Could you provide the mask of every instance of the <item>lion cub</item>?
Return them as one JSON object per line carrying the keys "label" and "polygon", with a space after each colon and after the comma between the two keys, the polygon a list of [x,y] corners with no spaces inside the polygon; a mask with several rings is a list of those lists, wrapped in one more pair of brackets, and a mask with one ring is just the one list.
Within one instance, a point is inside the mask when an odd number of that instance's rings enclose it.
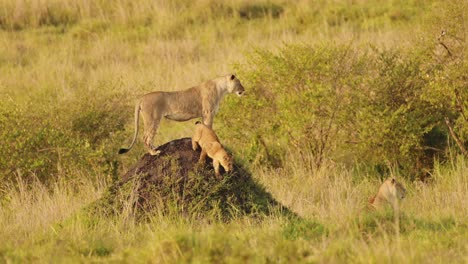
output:
{"label": "lion cub", "polygon": [[399,200],[403,200],[406,194],[406,190],[404,186],[394,178],[392,178],[384,181],[380,187],[377,194],[369,199],[370,209],[377,210],[384,208],[386,205],[390,205],[394,210],[398,209]]}
{"label": "lion cub", "polygon": [[213,166],[215,170],[215,176],[220,177],[219,169],[220,163],[227,173],[233,169],[233,161],[232,156],[228,154],[220,143],[218,137],[212,129],[198,121],[196,124],[196,129],[193,137],[192,138],[192,147],[195,151],[200,145],[201,149],[201,153],[200,158],[198,163],[202,165],[205,161],[207,155],[213,159]]}

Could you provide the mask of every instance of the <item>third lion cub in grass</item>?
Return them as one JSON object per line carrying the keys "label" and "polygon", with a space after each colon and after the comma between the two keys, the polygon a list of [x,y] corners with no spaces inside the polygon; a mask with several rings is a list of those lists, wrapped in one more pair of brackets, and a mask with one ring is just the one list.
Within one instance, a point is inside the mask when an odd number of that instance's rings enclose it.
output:
{"label": "third lion cub in grass", "polygon": [[382,183],[379,189],[377,194],[369,199],[370,209],[379,210],[383,208],[387,205],[389,205],[395,210],[399,210],[399,200],[404,199],[406,194],[406,190],[404,186],[394,178],[389,178]]}
{"label": "third lion cub in grass", "polygon": [[222,145],[221,145],[217,136],[213,130],[200,122],[196,122],[196,129],[193,137],[192,138],[192,147],[195,151],[200,145],[201,149],[201,153],[199,163],[203,164],[205,161],[207,155],[213,159],[213,168],[214,166],[216,176],[219,177],[220,176],[219,169],[220,163],[227,173],[233,169],[233,160],[231,155],[226,152]]}

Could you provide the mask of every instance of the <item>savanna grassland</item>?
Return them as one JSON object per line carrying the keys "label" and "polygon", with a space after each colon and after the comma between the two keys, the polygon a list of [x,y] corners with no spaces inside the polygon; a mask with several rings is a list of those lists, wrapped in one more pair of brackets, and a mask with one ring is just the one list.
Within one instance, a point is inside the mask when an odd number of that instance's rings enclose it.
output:
{"label": "savanna grassland", "polygon": [[[466,263],[468,259],[468,124],[467,1],[379,1],[360,0],[312,1],[177,0],[173,1],[0,0],[0,262],[11,263],[113,262],[198,263]],[[177,214],[155,214],[145,221],[138,221],[126,210],[113,217],[85,217],[78,212],[103,195],[144,153],[141,135],[131,152],[118,156],[118,148],[128,146],[133,130],[133,108],[138,96],[154,90],[180,90],[228,73],[235,73],[246,88],[245,97],[225,96],[213,125],[223,143],[234,155],[237,164],[242,164],[257,182],[277,200],[300,217],[291,218],[278,214],[260,216],[240,215],[228,221]],[[386,177],[395,177],[408,188],[398,215],[390,211],[372,213],[362,209]],[[191,137],[194,120],[182,123],[163,121],[155,140],[157,145],[182,137]]]}

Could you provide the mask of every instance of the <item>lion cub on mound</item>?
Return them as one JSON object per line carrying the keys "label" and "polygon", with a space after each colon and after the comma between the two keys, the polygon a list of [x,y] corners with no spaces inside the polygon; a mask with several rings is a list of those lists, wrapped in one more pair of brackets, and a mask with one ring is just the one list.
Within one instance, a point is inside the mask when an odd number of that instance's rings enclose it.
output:
{"label": "lion cub on mound", "polygon": [[378,193],[369,199],[369,203],[370,209],[379,210],[385,207],[385,206],[390,205],[394,210],[398,210],[398,202],[404,198],[406,193],[406,190],[404,186],[394,178],[392,178],[384,181],[380,187]]}
{"label": "lion cub on mound", "polygon": [[219,169],[220,163],[227,173],[233,169],[233,161],[232,156],[228,154],[220,143],[218,137],[212,129],[198,121],[196,124],[196,129],[193,137],[192,138],[192,147],[195,151],[200,145],[201,149],[201,153],[200,158],[198,163],[202,165],[205,161],[207,155],[213,159],[213,166],[215,170],[215,176],[220,177]]}

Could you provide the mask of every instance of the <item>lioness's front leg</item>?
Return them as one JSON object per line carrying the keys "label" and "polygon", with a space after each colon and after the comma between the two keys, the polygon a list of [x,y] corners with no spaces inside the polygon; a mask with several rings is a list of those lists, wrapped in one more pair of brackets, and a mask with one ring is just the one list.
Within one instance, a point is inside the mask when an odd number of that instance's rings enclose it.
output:
{"label": "lioness's front leg", "polygon": [[214,112],[210,110],[206,109],[204,109],[202,115],[202,120],[203,124],[210,128],[212,128],[213,121],[214,117]]}

